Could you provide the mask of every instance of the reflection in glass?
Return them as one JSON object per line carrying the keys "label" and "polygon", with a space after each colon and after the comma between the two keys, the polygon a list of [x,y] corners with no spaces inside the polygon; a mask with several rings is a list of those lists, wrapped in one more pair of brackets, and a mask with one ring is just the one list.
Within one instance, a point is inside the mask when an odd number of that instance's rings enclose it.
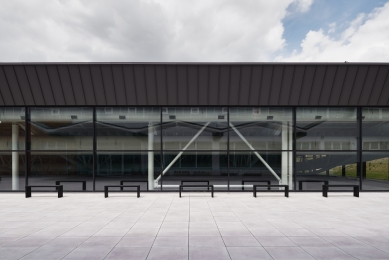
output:
{"label": "reflection in glass", "polygon": [[162,108],[162,113],[163,121],[162,125],[163,129],[163,150],[227,150],[227,108],[217,108],[209,107],[205,108],[191,107],[170,107],[168,108]]}
{"label": "reflection in glass", "polygon": [[[155,179],[159,176],[161,171],[160,160],[160,151],[150,152],[130,152],[114,151],[116,152],[106,151],[106,152],[97,152],[97,164],[96,187],[97,190],[103,190],[105,185],[120,185],[120,181],[141,181],[139,182],[127,182],[123,185],[140,185],[141,190],[159,190],[160,183],[155,183]],[[147,188],[147,183],[144,181],[149,181],[149,185]]]}
{"label": "reflection in glass", "polygon": [[389,108],[362,108],[362,145],[363,150],[389,150]]}
{"label": "reflection in glass", "polygon": [[30,114],[31,120],[30,124],[31,128],[31,150],[93,150],[93,108],[68,108],[30,108]]}
{"label": "reflection in glass", "polygon": [[[93,186],[93,157],[92,152],[73,151],[65,152],[41,151],[39,152],[31,152],[31,171],[27,181],[31,185],[55,185],[56,181],[68,180],[81,181],[86,181],[86,190],[92,190]],[[77,183],[60,183],[64,186],[64,190],[73,190],[82,191],[82,182]]]}
{"label": "reflection in glass", "polygon": [[321,190],[324,183],[321,181],[327,181],[331,184],[359,184],[357,166],[357,156],[356,152],[333,152],[329,153],[321,152],[298,152],[296,156],[296,181],[298,186],[300,185],[299,181],[311,181],[302,183],[303,190]]}
{"label": "reflection in glass", "polygon": [[288,108],[257,108],[248,107],[246,108],[230,108],[230,150],[291,150],[292,148],[293,127],[292,120],[292,109]]}
{"label": "reflection in glass", "polygon": [[231,151],[229,155],[230,183],[230,190],[242,190],[243,186],[242,185],[244,180],[244,190],[252,190],[252,184],[259,185],[274,184],[272,185],[282,184],[289,185],[289,189],[293,189],[292,158],[292,152],[273,151],[269,152],[265,151]]}
{"label": "reflection in glass", "polygon": [[296,138],[296,150],[357,150],[357,138],[358,134],[357,127],[356,108],[316,108],[309,107],[305,108],[297,108],[296,113]]}
{"label": "reflection in glass", "polygon": [[0,190],[24,190],[25,186],[25,159],[24,152],[10,152],[0,152]]}
{"label": "reflection in glass", "polygon": [[[182,181],[209,181],[209,184],[214,185],[215,190],[228,190],[228,180],[227,157],[226,152],[214,151],[187,151],[182,153],[178,151],[165,151],[163,155],[164,163],[164,167],[162,179],[163,183],[163,190],[178,190],[178,185],[180,185]],[[185,184],[194,184],[205,185],[208,183],[202,182],[183,183]]]}
{"label": "reflection in glass", "polygon": [[24,108],[0,108],[0,150],[24,150],[25,138],[25,112]]}
{"label": "reflection in glass", "polygon": [[96,125],[97,150],[156,150],[160,149],[160,109],[151,107],[120,107],[118,108],[107,107],[103,108],[96,108],[96,116],[97,120]]}
{"label": "reflection in glass", "polygon": [[363,187],[364,190],[385,190],[389,189],[389,152],[363,152],[362,157],[362,165]]}

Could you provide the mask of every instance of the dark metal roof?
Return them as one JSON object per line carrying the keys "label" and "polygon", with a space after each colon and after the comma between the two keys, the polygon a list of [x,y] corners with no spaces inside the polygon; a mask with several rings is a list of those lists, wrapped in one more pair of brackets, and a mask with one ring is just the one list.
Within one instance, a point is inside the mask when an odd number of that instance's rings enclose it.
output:
{"label": "dark metal roof", "polygon": [[0,106],[26,105],[33,106],[78,106],[91,105],[114,106],[141,106],[145,105],[188,106],[221,106],[225,105],[236,106],[389,106],[389,63],[0,63]]}

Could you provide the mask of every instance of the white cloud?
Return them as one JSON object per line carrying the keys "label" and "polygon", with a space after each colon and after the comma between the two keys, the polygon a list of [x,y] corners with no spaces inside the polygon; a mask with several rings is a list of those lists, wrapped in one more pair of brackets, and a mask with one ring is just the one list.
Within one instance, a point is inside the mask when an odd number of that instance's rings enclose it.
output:
{"label": "white cloud", "polygon": [[297,2],[298,8],[300,12],[307,12],[310,8],[311,4],[312,6],[313,0],[298,0]]}
{"label": "white cloud", "polygon": [[286,0],[268,1],[246,0],[242,1],[226,0],[198,0],[194,1],[174,0],[114,0],[110,1],[100,0],[89,1],[75,0],[14,0],[3,1],[0,10],[0,62],[13,61],[270,61],[285,46],[283,35],[284,28],[282,22],[287,14],[287,9],[290,4],[297,4],[300,12],[308,10],[313,0]]}
{"label": "white cloud", "polygon": [[330,30],[327,34],[321,29],[317,31],[309,31],[301,44],[301,51],[295,51],[290,55],[277,56],[276,61],[319,61],[323,62],[332,61],[345,62],[343,61],[356,62],[360,61],[373,62],[387,62],[389,58],[389,2],[382,7],[375,9],[371,14],[361,14],[353,21],[349,25],[340,35],[333,36]]}

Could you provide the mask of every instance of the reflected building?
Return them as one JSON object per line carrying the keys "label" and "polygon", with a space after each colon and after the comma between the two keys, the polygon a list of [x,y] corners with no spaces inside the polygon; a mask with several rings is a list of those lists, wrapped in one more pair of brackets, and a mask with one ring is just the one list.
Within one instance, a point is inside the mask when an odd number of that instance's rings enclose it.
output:
{"label": "reflected building", "polygon": [[[319,191],[324,180],[336,184],[359,184],[363,190],[389,190],[389,64],[341,63],[219,63],[184,63],[180,64],[164,63],[60,63],[8,64],[2,63],[0,73],[0,191],[23,191],[26,184],[53,185],[58,180],[82,180],[87,182],[87,191],[102,191],[105,185],[118,184],[122,181],[137,181],[143,190],[156,191],[177,191],[182,181],[207,181],[219,191],[233,191],[252,190],[252,185],[268,181],[274,184],[288,184],[291,190]],[[65,191],[78,191],[80,184],[64,184]]]}

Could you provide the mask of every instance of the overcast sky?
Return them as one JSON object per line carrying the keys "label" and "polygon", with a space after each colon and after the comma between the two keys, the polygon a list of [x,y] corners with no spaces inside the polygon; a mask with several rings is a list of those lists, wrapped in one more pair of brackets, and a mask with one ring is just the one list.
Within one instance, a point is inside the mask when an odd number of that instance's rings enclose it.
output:
{"label": "overcast sky", "polygon": [[132,62],[219,62],[316,61],[368,61],[389,62],[389,1],[369,0],[182,0],[94,0],[87,1],[72,0],[12,0],[0,2],[0,62]]}

